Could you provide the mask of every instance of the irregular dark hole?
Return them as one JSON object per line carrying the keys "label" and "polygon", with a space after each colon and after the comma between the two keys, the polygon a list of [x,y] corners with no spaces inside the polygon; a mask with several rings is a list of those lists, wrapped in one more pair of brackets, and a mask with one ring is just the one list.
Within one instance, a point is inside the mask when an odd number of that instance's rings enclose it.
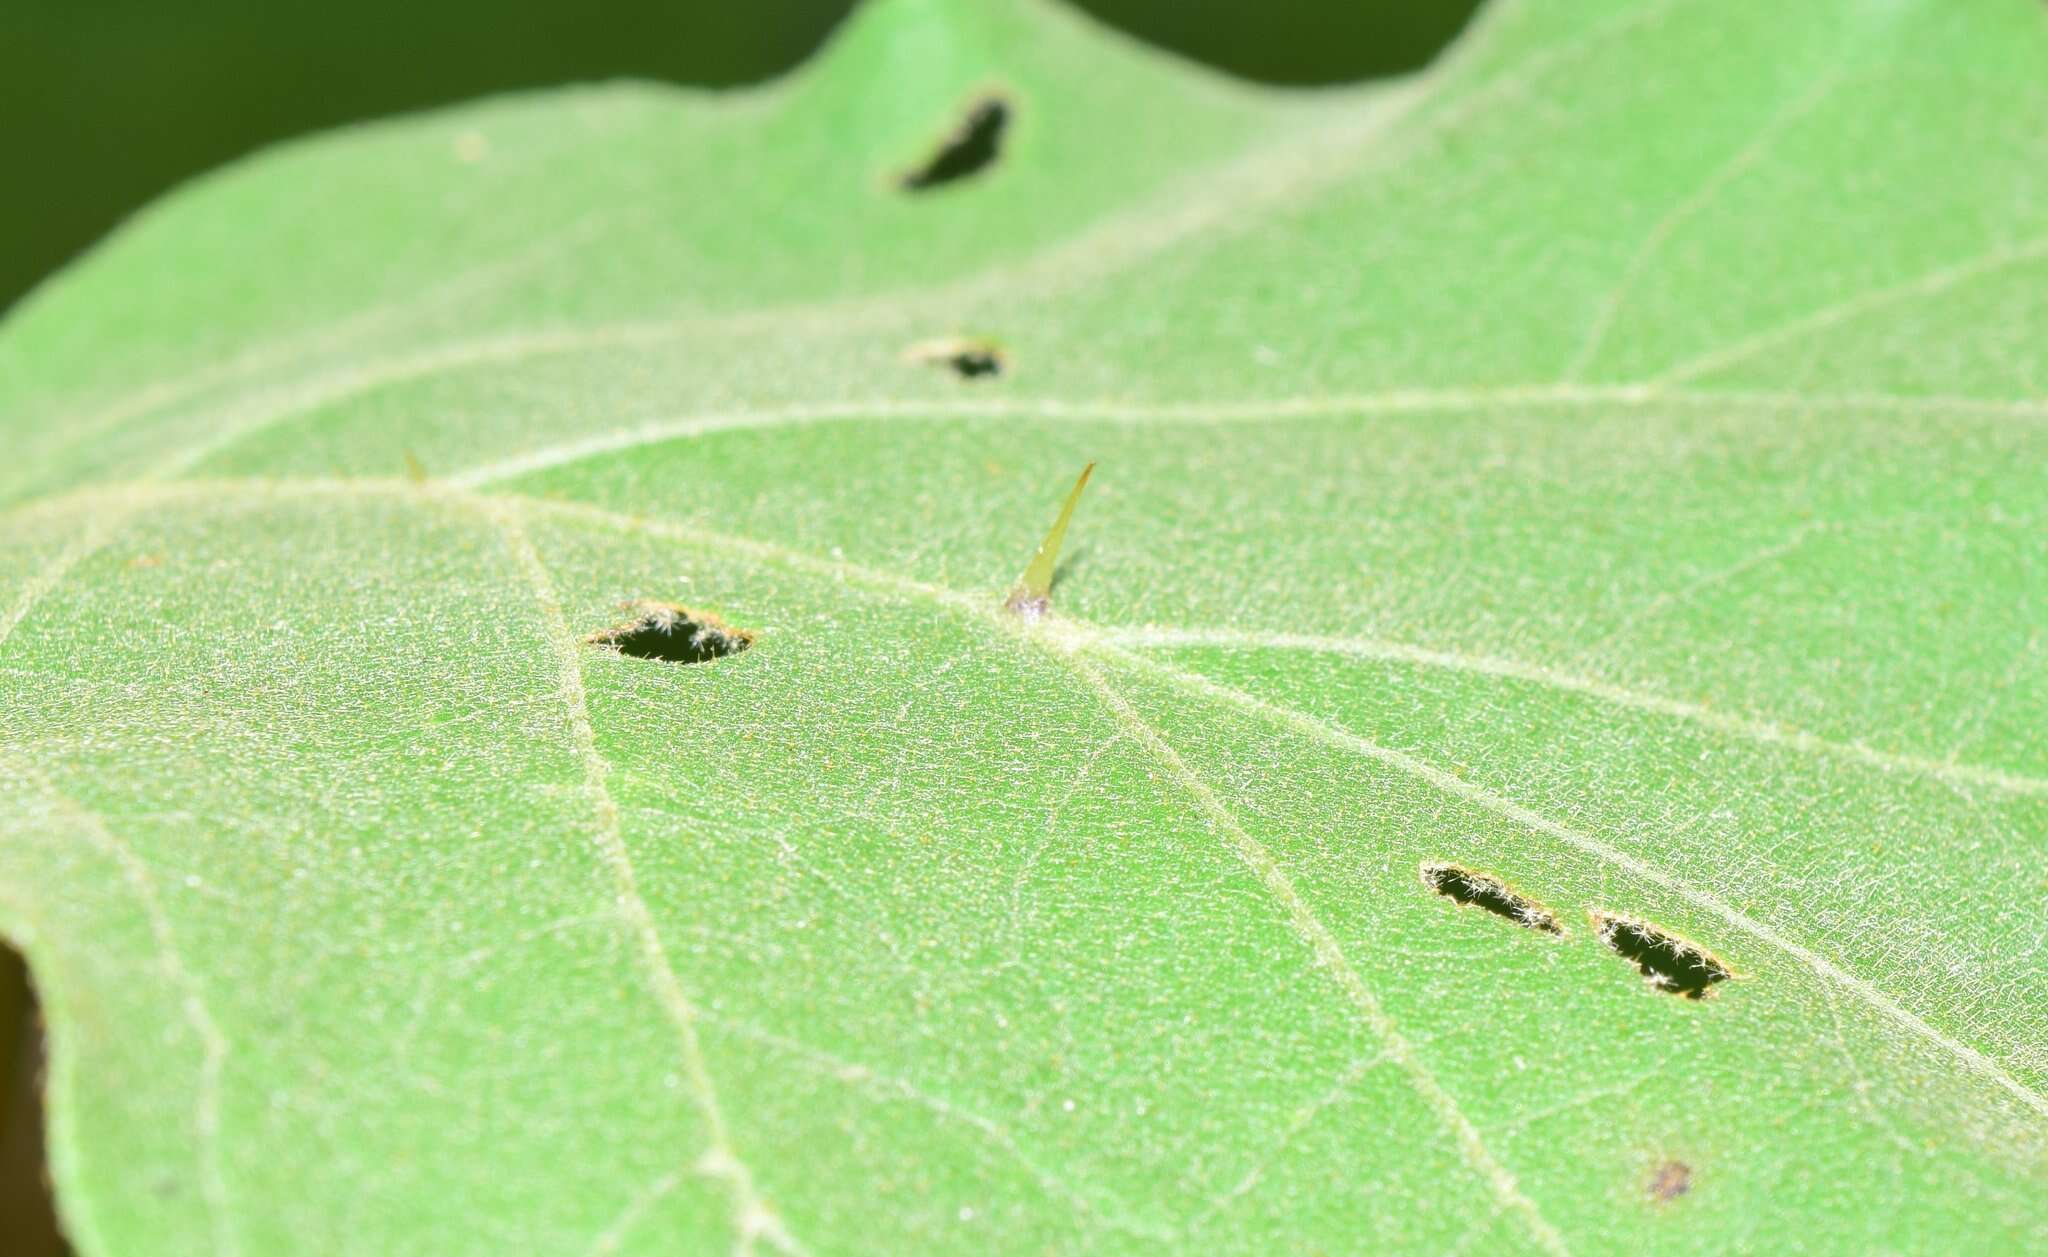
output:
{"label": "irregular dark hole", "polygon": [[1430,889],[1459,903],[1478,907],[1525,927],[1554,935],[1565,933],[1555,913],[1541,904],[1517,893],[1497,878],[1450,864],[1426,862],[1421,869],[1422,882]]}
{"label": "irregular dark hole", "polygon": [[992,350],[973,348],[954,353],[945,359],[943,363],[963,378],[977,378],[999,374],[1002,368],[1001,358]]}
{"label": "irregular dark hole", "polygon": [[1006,358],[1000,347],[990,341],[965,338],[949,337],[913,344],[904,351],[903,358],[911,363],[945,368],[961,378],[970,380],[999,376],[1006,368]]}
{"label": "irregular dark hole", "polygon": [[1644,977],[1656,988],[1694,1000],[1703,999],[1710,987],[1733,976],[1725,964],[1700,947],[1645,922],[1597,913],[1593,915],[1601,941],[1637,966]]}
{"label": "irregular dark hole", "polygon": [[753,633],[727,626],[715,616],[671,604],[646,602],[628,604],[641,613],[636,620],[591,634],[586,640],[590,644],[613,649],[626,656],[685,664],[701,663],[739,653],[753,644]]}
{"label": "irregular dark hole", "polygon": [[4,1093],[0,1093],[0,1220],[0,1250],[25,1257],[60,1257],[70,1251],[58,1226],[46,1157],[43,1088],[46,1057],[41,1015],[22,957],[11,949],[0,947],[0,1034],[5,1034]]}
{"label": "irregular dark hole", "polygon": [[1009,104],[999,97],[983,97],[972,105],[959,125],[921,165],[899,177],[899,187],[906,191],[918,192],[941,186],[978,173],[996,160],[1010,113]]}
{"label": "irregular dark hole", "polygon": [[1690,1167],[1682,1162],[1673,1160],[1665,1163],[1657,1168],[1649,1185],[1649,1195],[1659,1203],[1666,1203],[1685,1193],[1690,1189],[1691,1173]]}

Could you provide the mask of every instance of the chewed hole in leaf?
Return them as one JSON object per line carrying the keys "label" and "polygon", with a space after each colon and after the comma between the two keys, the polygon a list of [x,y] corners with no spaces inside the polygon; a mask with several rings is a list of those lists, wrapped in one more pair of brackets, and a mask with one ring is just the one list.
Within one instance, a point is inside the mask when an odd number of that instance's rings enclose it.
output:
{"label": "chewed hole in leaf", "polygon": [[1524,927],[1553,935],[1561,935],[1565,932],[1556,914],[1546,906],[1515,891],[1499,878],[1449,863],[1429,862],[1421,865],[1421,880],[1427,888],[1460,904],[1479,908]]}
{"label": "chewed hole in leaf", "polygon": [[1733,976],[1733,970],[1704,948],[1645,921],[1595,911],[1592,916],[1599,939],[1624,958],[1634,963],[1652,987],[1693,1000],[1703,999],[1712,986]]}
{"label": "chewed hole in leaf", "polygon": [[985,379],[1001,375],[1007,368],[1007,359],[1001,348],[992,341],[973,338],[949,337],[919,342],[908,347],[903,354],[905,362],[942,368],[965,380]]}
{"label": "chewed hole in leaf", "polygon": [[596,632],[585,639],[589,644],[613,650],[625,656],[681,664],[702,663],[739,653],[753,644],[753,633],[726,625],[714,615],[673,604],[646,601],[626,604],[638,613],[632,621]]}
{"label": "chewed hole in leaf", "polygon": [[1011,106],[1000,96],[989,95],[980,98],[970,105],[959,124],[922,163],[899,178],[899,187],[905,191],[922,192],[977,174],[996,161],[1011,112]]}

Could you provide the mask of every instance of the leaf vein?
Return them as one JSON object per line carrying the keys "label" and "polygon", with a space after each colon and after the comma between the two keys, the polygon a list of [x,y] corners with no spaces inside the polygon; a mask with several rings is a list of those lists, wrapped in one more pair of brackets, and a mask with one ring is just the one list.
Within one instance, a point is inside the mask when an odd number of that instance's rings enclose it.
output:
{"label": "leaf vein", "polygon": [[1190,795],[1242,864],[1252,872],[1282,911],[1289,926],[1365,1022],[1389,1060],[1401,1070],[1426,1105],[1450,1133],[1472,1169],[1484,1179],[1496,1201],[1522,1218],[1531,1236],[1545,1251],[1561,1255],[1569,1252],[1565,1240],[1487,1147],[1481,1134],[1418,1054],[1390,1015],[1350,965],[1338,941],[1296,889],[1290,877],[1266,847],[1243,828],[1227,806],[1105,675],[1072,648],[1089,639],[1083,638],[1054,651],[1096,693],[1107,710],[1147,750],[1166,773]]}
{"label": "leaf vein", "polygon": [[1974,257],[1951,263],[1906,281],[1858,293],[1773,327],[1708,350],[1671,366],[1646,382],[1652,388],[1680,384],[1892,306],[1942,292],[2048,256],[2048,235],[2018,243],[1999,246]]}
{"label": "leaf vein", "polygon": [[1101,641],[1133,649],[1201,647],[1330,653],[1520,681],[1583,695],[1614,705],[1678,719],[1761,744],[1786,747],[1800,753],[1851,759],[1880,769],[1926,776],[1955,786],[1987,788],[2018,795],[2048,795],[2048,780],[2000,769],[1879,749],[1862,742],[1842,742],[1768,720],[1723,712],[1704,705],[1633,689],[1597,678],[1512,659],[1429,648],[1377,639],[1219,629],[1147,627],[1130,629],[1104,628],[1097,630]]}
{"label": "leaf vein", "polygon": [[1627,262],[1617,282],[1599,304],[1580,347],[1562,376],[1565,381],[1579,380],[1596,359],[1625,302],[1656,256],[1693,218],[1706,209],[1721,192],[1763,158],[1780,137],[1839,87],[1840,75],[1823,75],[1815,84],[1768,117],[1755,135],[1711,172],[1703,182],[1656,221]]}
{"label": "leaf vein", "polygon": [[180,1011],[201,1046],[201,1064],[192,1099],[193,1129],[198,1158],[198,1178],[217,1253],[232,1257],[241,1251],[240,1238],[235,1227],[221,1149],[221,1105],[226,1065],[232,1046],[207,1004],[204,988],[184,961],[174,928],[157,891],[154,877],[144,860],[95,812],[57,788],[43,772],[9,750],[0,754],[0,763],[48,799],[56,810],[69,814],[86,841],[113,858],[142,909],[167,977],[180,993]]}
{"label": "leaf vein", "polygon": [[755,1240],[764,1239],[785,1251],[800,1254],[802,1248],[760,1194],[750,1169],[736,1152],[695,1027],[699,1014],[673,969],[652,912],[638,888],[636,871],[623,835],[619,811],[608,785],[609,765],[597,747],[587,705],[578,640],[569,627],[550,574],[516,514],[504,508],[481,503],[480,512],[496,526],[530,586],[557,660],[561,699],[566,706],[573,743],[585,775],[584,786],[597,815],[593,837],[602,860],[615,881],[619,916],[634,938],[651,992],[675,1030],[685,1069],[710,1131],[710,1148],[697,1167],[703,1172],[726,1181],[734,1201],[740,1251],[751,1251]]}
{"label": "leaf vein", "polygon": [[725,1016],[705,1013],[705,1022],[797,1059],[819,1075],[841,1083],[887,1094],[924,1108],[943,1119],[972,1128],[1005,1153],[1048,1193],[1096,1219],[1108,1228],[1149,1240],[1170,1241],[1179,1238],[1175,1233],[1125,1217],[1119,1201],[1116,1212],[1108,1212],[1072,1182],[1029,1155],[1008,1127],[985,1115],[874,1067],[838,1056],[812,1044]]}
{"label": "leaf vein", "polygon": [[2038,1115],[2048,1118],[2048,1100],[2018,1081],[1988,1056],[1929,1024],[1867,980],[1846,971],[1832,961],[1733,907],[1717,895],[1695,888],[1662,869],[1405,752],[1382,746],[1343,728],[1151,658],[1097,641],[1095,646],[1188,692],[1218,700],[1328,744],[1379,761],[1492,813],[1542,833],[1668,891],[1794,959],[1817,976],[1844,989],[1899,1026],[1952,1056],[1957,1062],[2008,1093]]}

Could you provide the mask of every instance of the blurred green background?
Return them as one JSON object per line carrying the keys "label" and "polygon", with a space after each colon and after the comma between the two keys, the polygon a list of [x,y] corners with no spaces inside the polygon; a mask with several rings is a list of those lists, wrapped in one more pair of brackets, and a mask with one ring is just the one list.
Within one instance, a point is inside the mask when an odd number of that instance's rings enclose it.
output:
{"label": "blurred green background", "polygon": [[[519,0],[365,0],[327,5],[255,0],[0,0],[0,146],[15,174],[0,204],[0,308],[4,308],[134,210],[184,179],[275,140],[358,120],[524,87],[627,76],[706,85],[749,84],[790,69],[815,48],[853,5],[851,0],[611,0],[571,5]],[[1463,27],[1479,0],[1071,0],[1097,19],[1166,49],[1240,76],[1273,83],[1321,85],[1395,73],[1422,65]]]}

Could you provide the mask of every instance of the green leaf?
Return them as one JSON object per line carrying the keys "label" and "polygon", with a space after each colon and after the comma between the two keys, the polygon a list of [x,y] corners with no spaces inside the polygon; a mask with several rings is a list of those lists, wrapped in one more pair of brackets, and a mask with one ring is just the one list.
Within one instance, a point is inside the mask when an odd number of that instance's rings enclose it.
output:
{"label": "green leaf", "polygon": [[[69,1232],[85,1253],[862,1251],[2005,1252],[2047,1249],[2048,417],[2048,21],[2033,3],[1502,0],[1424,77],[1351,91],[1289,94],[1222,82],[1041,4],[884,0],[787,82],[740,95],[612,85],[504,100],[295,145],[204,180],[145,214],[10,318],[0,342],[0,924],[27,954],[49,1012],[53,1168]],[[753,634],[738,654],[680,664],[586,643],[647,599]],[[1041,621],[1006,614],[1004,596],[1083,463],[1100,464]],[[907,189],[993,100],[1005,119],[958,178]],[[971,379],[935,342],[990,355]]]}

